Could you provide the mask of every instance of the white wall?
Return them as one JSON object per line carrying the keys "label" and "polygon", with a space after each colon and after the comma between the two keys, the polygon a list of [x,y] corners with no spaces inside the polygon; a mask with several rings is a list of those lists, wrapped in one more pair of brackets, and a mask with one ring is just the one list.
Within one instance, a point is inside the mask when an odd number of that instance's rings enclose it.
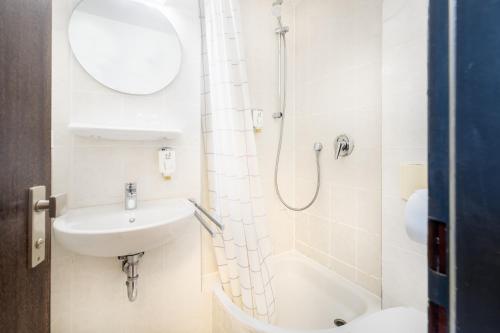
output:
{"label": "white wall", "polygon": [[[290,250],[294,247],[293,240],[293,214],[289,211],[279,202],[274,189],[274,166],[279,135],[279,121],[272,118],[272,114],[277,111],[278,100],[277,95],[277,41],[274,32],[276,25],[276,20],[271,14],[271,1],[265,0],[241,0],[243,42],[245,46],[251,102],[253,108],[264,109],[264,129],[255,135],[262,186],[264,195],[269,229],[275,254]],[[293,193],[293,138],[293,118],[289,117],[287,121],[287,126],[280,166],[280,190],[285,193]],[[287,23],[293,19],[291,7],[287,5],[283,12],[284,19]],[[291,55],[293,58],[293,31],[289,33]],[[288,102],[290,106],[289,111],[293,115],[293,99],[290,94]],[[292,76],[289,77],[289,85],[293,84]]]}
{"label": "white wall", "polygon": [[[117,93],[97,83],[81,67],[71,53],[67,38],[68,19],[77,0],[59,0],[53,2],[53,170],[52,183],[54,193],[65,192],[69,194],[69,207],[73,208],[122,202],[124,182],[137,181],[139,200],[146,200],[174,197],[200,197],[200,107],[199,96],[200,60],[200,36],[198,0],[165,1],[180,37],[184,55],[181,73],[172,84],[160,92],[149,96],[135,96]],[[169,244],[146,253],[139,268],[139,293],[136,303],[130,303],[126,297],[125,274],[121,272],[117,258],[96,258],[77,255],[61,248],[54,239],[52,250],[52,332],[72,333],[86,332],[204,332],[210,328],[208,307],[209,298],[201,292],[200,228],[193,220],[188,231]],[[167,125],[174,121],[185,132],[179,140],[160,142],[120,142],[74,137],[66,128],[71,120],[93,119],[117,123],[151,121]],[[178,169],[172,180],[165,181],[157,171],[157,150],[164,145],[176,147]]]}
{"label": "white wall", "polygon": [[409,240],[404,228],[404,201],[400,198],[399,187],[399,166],[406,163],[427,163],[427,17],[428,1],[420,0],[384,0],[383,19],[383,95],[382,146],[383,194],[382,198],[383,290],[383,307],[389,307],[401,305],[413,306],[425,312],[427,296],[427,276],[426,247]]}
{"label": "white wall", "polygon": [[[295,118],[294,145],[295,185],[296,205],[302,205],[313,197],[316,181],[316,168],[312,144],[318,140],[325,145],[321,155],[322,177],[321,189],[317,202],[308,210],[296,216],[295,244],[297,249],[379,296],[381,289],[381,155],[381,53],[382,1],[295,0],[295,21],[291,28],[295,31],[295,62],[289,67],[294,74]],[[333,143],[337,135],[349,134],[356,144],[351,156],[335,161]]]}

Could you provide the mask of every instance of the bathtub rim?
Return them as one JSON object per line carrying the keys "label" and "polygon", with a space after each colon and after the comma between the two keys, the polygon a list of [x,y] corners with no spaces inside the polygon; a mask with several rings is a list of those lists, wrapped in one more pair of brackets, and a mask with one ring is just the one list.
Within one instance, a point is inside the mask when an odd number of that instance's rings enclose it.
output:
{"label": "bathtub rim", "polygon": [[322,274],[329,275],[340,280],[352,289],[360,290],[365,294],[360,297],[367,301],[367,310],[361,315],[357,317],[346,325],[342,327],[336,327],[317,329],[296,329],[284,328],[273,324],[269,324],[252,317],[244,312],[234,304],[223,290],[220,282],[215,283],[212,288],[213,294],[229,314],[233,318],[247,328],[262,332],[283,333],[329,333],[334,332],[338,333],[347,332],[350,326],[349,324],[356,322],[374,313],[381,311],[381,297],[358,285],[328,268],[318,263],[312,259],[295,250],[291,250],[272,257],[272,261],[289,258],[301,261],[307,265],[311,265],[313,269],[317,270]]}

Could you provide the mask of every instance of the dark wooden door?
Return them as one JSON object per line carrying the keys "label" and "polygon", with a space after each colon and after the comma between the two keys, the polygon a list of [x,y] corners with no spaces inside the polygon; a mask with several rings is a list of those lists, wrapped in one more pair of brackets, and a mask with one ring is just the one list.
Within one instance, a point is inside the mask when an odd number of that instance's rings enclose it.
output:
{"label": "dark wooden door", "polygon": [[0,7],[0,332],[5,333],[49,333],[50,327],[50,223],[46,220],[46,260],[34,268],[30,268],[28,262],[28,189],[35,185],[45,185],[50,194],[51,154],[50,121],[51,107],[51,0],[0,0]]}
{"label": "dark wooden door", "polygon": [[[430,189],[429,220],[429,265],[430,333],[495,333],[500,332],[500,24],[500,0],[471,1],[465,0],[430,1],[429,114]],[[455,33],[450,35],[449,24]]]}
{"label": "dark wooden door", "polygon": [[429,304],[428,308],[429,328],[428,333],[449,333],[449,318],[448,314],[449,302],[449,266],[447,253],[449,242],[448,236],[449,226],[449,88],[448,10],[448,1],[431,1],[429,3],[429,15],[428,92],[428,152],[429,174],[428,267],[428,288]]}
{"label": "dark wooden door", "polygon": [[457,85],[456,112],[456,264],[456,302],[457,332],[470,332],[493,333],[500,332],[500,23],[500,4],[499,0],[476,1],[458,0],[457,5],[456,23],[457,35],[457,61],[456,65]]}

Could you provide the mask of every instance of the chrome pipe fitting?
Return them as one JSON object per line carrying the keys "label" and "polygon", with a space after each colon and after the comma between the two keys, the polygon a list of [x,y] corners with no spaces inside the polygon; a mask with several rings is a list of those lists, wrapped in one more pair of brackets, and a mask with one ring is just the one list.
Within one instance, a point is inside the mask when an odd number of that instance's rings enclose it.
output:
{"label": "chrome pipe fitting", "polygon": [[323,148],[323,144],[321,142],[317,142],[315,143],[314,143],[313,147],[314,151],[319,152],[321,152]]}
{"label": "chrome pipe fitting", "polygon": [[289,27],[287,26],[282,26],[280,25],[279,27],[275,29],[275,33],[279,35],[284,35],[289,32]]}
{"label": "chrome pipe fitting", "polygon": [[127,278],[126,282],[128,298],[130,302],[134,302],[137,297],[137,287],[139,275],[138,272],[138,267],[140,259],[144,254],[143,252],[132,255],[120,256],[117,258],[122,261],[122,271],[127,274]]}

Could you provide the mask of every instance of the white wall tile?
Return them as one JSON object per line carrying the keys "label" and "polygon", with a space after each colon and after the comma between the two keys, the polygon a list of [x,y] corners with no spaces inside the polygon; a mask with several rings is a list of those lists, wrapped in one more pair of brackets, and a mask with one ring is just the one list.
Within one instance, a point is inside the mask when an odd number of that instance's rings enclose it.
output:
{"label": "white wall tile", "polygon": [[[321,153],[321,188],[317,203],[303,213],[296,215],[296,248],[372,292],[380,296],[381,230],[381,123],[382,1],[344,1],[310,0],[296,2],[294,9],[294,23],[291,30],[295,33],[294,62],[290,67],[294,74],[295,126],[293,134],[295,157],[295,205],[303,204],[313,197],[316,181],[316,164],[311,147],[314,142],[323,142],[325,148]],[[333,142],[338,134],[349,134],[355,141],[354,153],[346,159],[334,160]]]}
{"label": "white wall tile", "polygon": [[331,235],[331,224],[329,220],[321,218],[314,216],[309,216],[309,223],[310,245],[315,249],[327,254],[330,253]]}
{"label": "white wall tile", "polygon": [[366,273],[366,274],[380,278],[381,276],[381,236],[362,231],[356,231],[356,267],[361,271]]}
{"label": "white wall tile", "polygon": [[331,241],[331,255],[340,261],[355,267],[356,239],[356,230],[350,226],[338,223],[334,223],[332,226]]}
{"label": "white wall tile", "polygon": [[366,289],[377,295],[381,295],[382,286],[381,282],[381,278],[378,278],[367,274],[358,270],[356,270],[355,275],[356,282],[361,285]]}

